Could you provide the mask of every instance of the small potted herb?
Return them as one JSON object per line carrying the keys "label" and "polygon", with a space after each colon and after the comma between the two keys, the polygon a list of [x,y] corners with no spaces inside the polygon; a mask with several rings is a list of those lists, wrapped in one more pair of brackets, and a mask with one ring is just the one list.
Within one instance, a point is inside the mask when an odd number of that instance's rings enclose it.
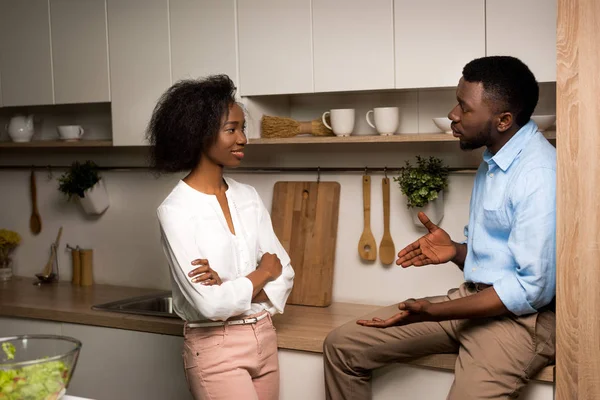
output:
{"label": "small potted herb", "polygon": [[406,166],[400,169],[399,176],[393,179],[399,184],[402,193],[407,197],[407,207],[413,210],[413,221],[416,226],[423,227],[417,216],[419,211],[423,211],[430,219],[434,224],[438,224],[443,218],[443,190],[448,186],[448,168],[443,163],[441,159],[434,157],[424,158],[416,155],[417,162],[417,166],[412,166],[409,161],[406,161]]}
{"label": "small potted herb", "polygon": [[66,195],[69,200],[74,197],[78,199],[85,212],[92,215],[102,214],[109,206],[109,200],[104,181],[99,175],[98,170],[98,166],[92,161],[88,160],[82,164],[76,161],[71,166],[63,175],[58,178],[59,186],[59,191]]}

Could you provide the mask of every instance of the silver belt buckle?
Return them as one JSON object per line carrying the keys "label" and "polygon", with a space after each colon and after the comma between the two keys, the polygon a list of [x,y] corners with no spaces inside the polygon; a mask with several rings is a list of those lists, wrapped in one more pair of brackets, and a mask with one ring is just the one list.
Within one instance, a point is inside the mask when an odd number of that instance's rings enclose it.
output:
{"label": "silver belt buckle", "polygon": [[224,324],[232,326],[239,325],[254,324],[258,322],[258,319],[254,317],[250,317],[252,318],[246,318],[237,320],[227,321]]}

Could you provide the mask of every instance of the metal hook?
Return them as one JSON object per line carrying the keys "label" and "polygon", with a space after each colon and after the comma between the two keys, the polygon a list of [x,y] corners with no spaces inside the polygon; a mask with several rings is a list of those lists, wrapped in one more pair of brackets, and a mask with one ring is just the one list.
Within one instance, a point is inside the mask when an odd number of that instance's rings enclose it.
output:
{"label": "metal hook", "polygon": [[320,166],[318,166],[317,169],[317,183],[320,183],[321,174],[320,170]]}
{"label": "metal hook", "polygon": [[364,174],[367,175],[368,173],[368,168],[369,167],[365,166],[365,170]]}
{"label": "metal hook", "polygon": [[384,166],[384,177],[387,179],[388,178],[387,173],[387,166]]}

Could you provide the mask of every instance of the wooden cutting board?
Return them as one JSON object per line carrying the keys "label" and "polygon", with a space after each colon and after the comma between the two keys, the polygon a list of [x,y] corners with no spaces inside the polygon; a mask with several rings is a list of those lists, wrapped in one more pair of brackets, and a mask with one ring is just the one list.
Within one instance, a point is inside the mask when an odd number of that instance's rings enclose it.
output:
{"label": "wooden cutting board", "polygon": [[275,233],[290,256],[295,273],[294,286],[287,303],[292,304],[326,307],[331,304],[340,194],[340,184],[336,182],[282,182],[275,183],[274,189],[271,216]]}

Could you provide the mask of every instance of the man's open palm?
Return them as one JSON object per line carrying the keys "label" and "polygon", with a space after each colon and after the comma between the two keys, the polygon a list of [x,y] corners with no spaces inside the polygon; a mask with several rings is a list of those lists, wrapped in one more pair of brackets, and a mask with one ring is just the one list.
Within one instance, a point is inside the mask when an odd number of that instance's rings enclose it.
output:
{"label": "man's open palm", "polygon": [[407,246],[398,253],[398,259],[395,263],[405,268],[411,266],[422,266],[430,264],[439,264],[451,261],[456,255],[456,250],[455,246],[447,232],[432,223],[429,219],[423,212],[419,212],[418,217],[422,224],[426,227],[429,232],[417,240]]}

